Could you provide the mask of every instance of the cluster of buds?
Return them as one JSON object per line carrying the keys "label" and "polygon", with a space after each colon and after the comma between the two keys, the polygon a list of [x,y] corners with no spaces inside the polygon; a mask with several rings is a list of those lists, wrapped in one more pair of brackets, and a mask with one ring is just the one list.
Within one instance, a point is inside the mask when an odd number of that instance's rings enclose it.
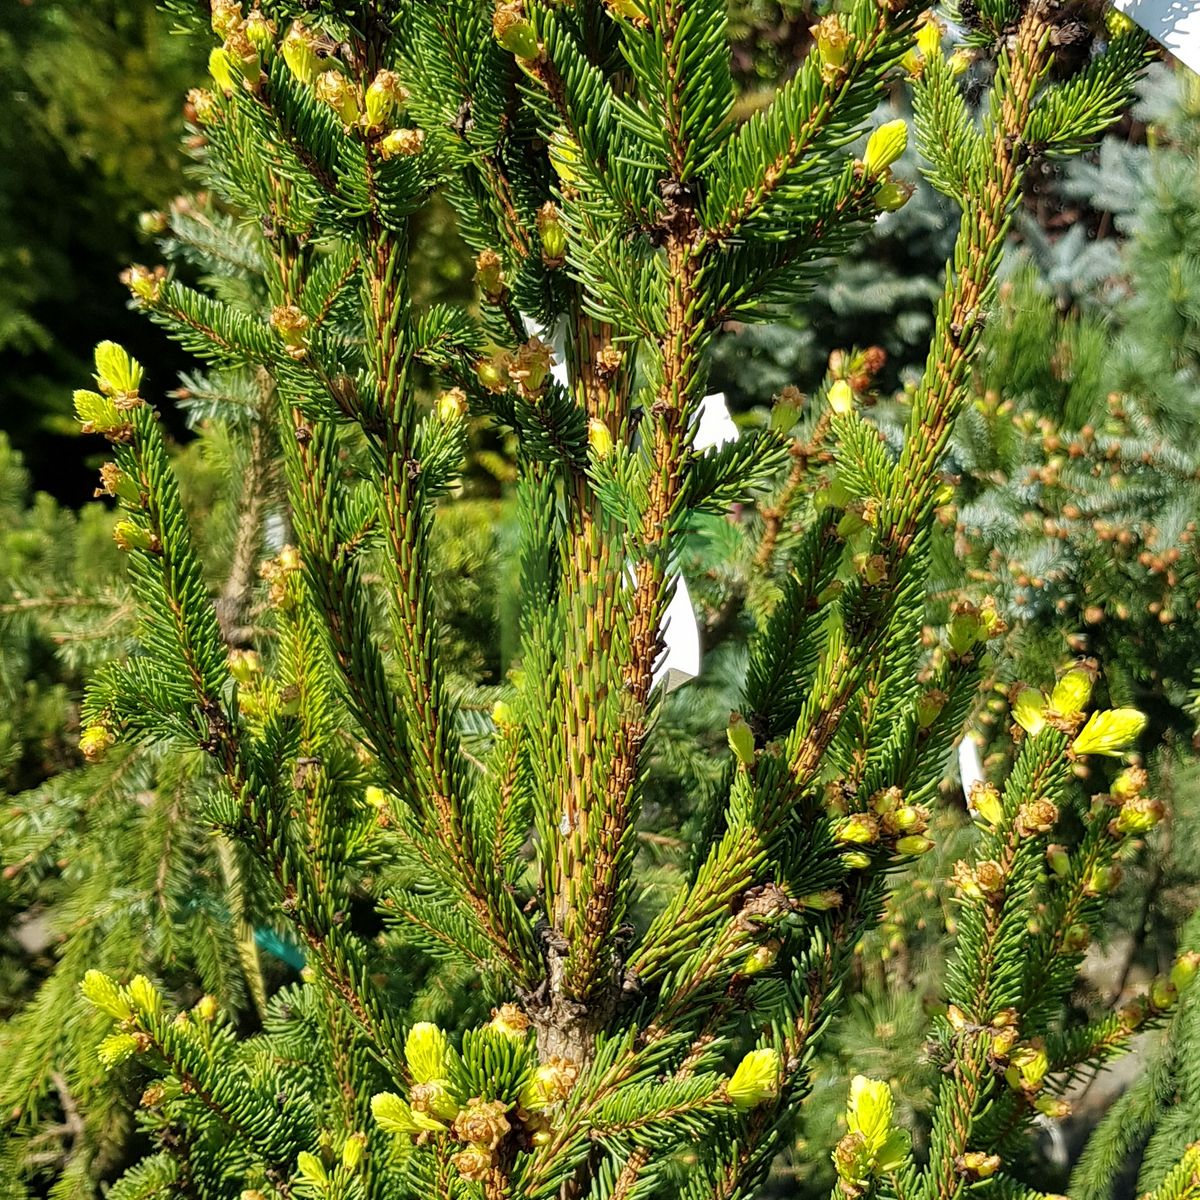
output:
{"label": "cluster of buds", "polygon": [[535,401],[544,394],[553,361],[551,348],[535,336],[519,347],[515,355],[500,350],[487,359],[480,360],[476,365],[476,373],[480,383],[490,392],[500,394],[514,385],[525,400]]}
{"label": "cluster of buds", "polygon": [[852,352],[835,349],[829,356],[828,369],[835,378],[846,381],[854,393],[861,395],[869,391],[876,377],[887,363],[887,351],[879,346],[870,346],[864,350]]}
{"label": "cluster of buds", "polygon": [[162,996],[152,982],[143,975],[137,975],[124,987],[102,972],[93,969],[86,972],[80,987],[86,1000],[117,1023],[118,1029],[103,1039],[97,1048],[98,1057],[106,1068],[111,1069],[136,1054],[143,1053],[151,1047],[153,1040],[143,1027],[146,1020],[156,1018],[162,1011]]}
{"label": "cluster of buds", "polygon": [[1148,778],[1144,769],[1137,767],[1130,767],[1120,773],[1111,785],[1108,802],[1118,807],[1117,815],[1108,822],[1108,832],[1112,837],[1141,836],[1153,829],[1163,818],[1165,810],[1161,801],[1145,794]]}
{"label": "cluster of buds", "polygon": [[[944,28],[931,10],[926,13],[912,46],[901,60],[901,64],[912,78],[917,79],[923,75],[927,63],[941,57]],[[951,74],[956,77],[965,73],[976,59],[976,52],[966,48],[959,48],[952,53],[948,61]]]}
{"label": "cluster of buds", "polygon": [[993,860],[984,860],[972,866],[964,860],[957,860],[949,882],[960,897],[970,900],[982,901],[994,907],[1002,904],[1006,889],[1006,878],[1001,865]]}
{"label": "cluster of buds", "polygon": [[453,1164],[464,1179],[478,1182],[486,1179],[498,1158],[497,1151],[503,1139],[512,1129],[507,1117],[508,1105],[498,1100],[488,1101],[475,1097],[455,1117],[452,1128],[455,1136],[467,1145],[453,1157]]}
{"label": "cluster of buds", "polygon": [[1049,696],[1023,684],[1015,688],[1010,698],[1014,717],[1019,725],[1033,737],[1047,725],[1069,735],[1076,733],[1083,721],[1083,712],[1090,700],[1096,674],[1095,665],[1089,661],[1069,669],[1059,679]]}
{"label": "cluster of buds", "polygon": [[[1007,1053],[1007,1065],[1003,1061],[1006,1056],[993,1050],[993,1063],[1003,1066],[1004,1080],[1012,1090],[1018,1093],[1040,1114],[1050,1119],[1059,1120],[1065,1119],[1071,1112],[1070,1103],[1061,1097],[1050,1094],[1042,1094],[1050,1069],[1050,1062],[1041,1039],[1033,1039],[1027,1044],[1011,1045]],[[1015,1042],[1015,1022],[1012,1028]]]}
{"label": "cluster of buds", "polygon": [[423,130],[408,127],[392,128],[398,114],[408,102],[409,94],[396,71],[386,68],[380,69],[363,92],[350,76],[336,66],[321,66],[330,60],[327,44],[318,34],[299,21],[294,21],[282,41],[280,51],[289,71],[300,84],[311,88],[316,99],[330,108],[348,131],[356,128],[369,138],[382,158],[411,157],[421,153],[426,139]]}
{"label": "cluster of buds", "polygon": [[[358,1173],[366,1154],[367,1138],[363,1133],[355,1131],[347,1135],[338,1152],[328,1132],[322,1132],[318,1140],[318,1152],[301,1151],[297,1156],[297,1174],[313,1189],[311,1194],[321,1195],[340,1194],[350,1179]],[[241,1193],[241,1200],[251,1197],[262,1197],[262,1192],[255,1190]]]}
{"label": "cluster of buds", "polygon": [[871,797],[867,811],[851,813],[838,820],[833,829],[834,841],[843,848],[842,862],[848,869],[865,869],[872,861],[866,849],[879,845],[889,845],[894,853],[906,857],[920,856],[931,850],[935,843],[924,835],[928,827],[929,813],[925,806],[907,804],[899,788],[891,787],[880,791]]}
{"label": "cluster of buds", "polygon": [[879,817],[881,833],[884,839],[891,841],[897,854],[904,856],[918,856],[926,853],[935,846],[932,840],[924,836],[929,824],[929,811],[925,806],[906,803],[900,789],[894,786],[875,793],[869,803],[871,810]]}
{"label": "cluster of buds", "polygon": [[133,440],[133,430],[128,418],[128,413],[144,404],[138,393],[142,374],[141,366],[118,344],[106,341],[99,344],[95,351],[95,379],[99,391],[77,390],[74,394],[74,407],[84,433],[100,433],[114,443],[126,444]]}
{"label": "cluster of buds", "polygon": [[135,301],[145,305],[155,305],[158,301],[167,278],[167,269],[161,265],[151,268],[138,264],[134,264],[120,273],[119,279],[129,290]]}
{"label": "cluster of buds", "polygon": [[1018,726],[1032,737],[1049,727],[1075,737],[1069,750],[1073,756],[1092,754],[1118,757],[1130,749],[1145,727],[1147,717],[1137,709],[1127,708],[1094,711],[1083,724],[1083,710],[1090,699],[1095,673],[1093,666],[1087,664],[1069,669],[1059,680],[1049,696],[1024,684],[1015,687],[1010,697],[1013,716]]}
{"label": "cluster of buds", "polygon": [[413,1084],[410,1103],[391,1093],[381,1093],[373,1097],[371,1107],[375,1119],[386,1132],[421,1138],[431,1133],[444,1132],[460,1113],[461,1105],[453,1092],[448,1078],[452,1064],[453,1052],[445,1033],[433,1023],[419,1022],[410,1029],[405,1044],[405,1059]]}
{"label": "cluster of buds", "polygon": [[276,26],[257,7],[244,16],[240,0],[213,0],[211,7],[211,23],[213,31],[224,40],[222,46],[212,51],[209,60],[209,73],[223,92],[231,93],[241,80],[252,90],[257,90],[263,78],[261,55],[273,48]]}
{"label": "cluster of buds", "polygon": [[998,1011],[987,1025],[972,1024],[962,1010],[952,1002],[947,1008],[946,1018],[954,1033],[959,1036],[972,1034],[986,1037],[989,1062],[994,1070],[1003,1071],[1008,1065],[1009,1057],[1019,1038],[1019,1015],[1015,1008],[1007,1007]]}
{"label": "cluster of buds", "polygon": [[877,183],[874,195],[877,206],[883,211],[892,213],[904,206],[914,192],[913,186],[894,179],[890,168],[901,156],[907,147],[908,139],[908,126],[903,120],[898,119],[886,123],[874,130],[868,139],[863,158],[858,165],[861,177]]}
{"label": "cluster of buds", "polygon": [[870,1192],[874,1178],[894,1174],[903,1168],[909,1156],[911,1139],[907,1131],[894,1125],[894,1102],[888,1083],[858,1075],[851,1082],[846,1117],[848,1131],[837,1144],[832,1154],[840,1193],[853,1200]]}
{"label": "cluster of buds", "polygon": [[978,606],[967,600],[960,600],[953,605],[947,633],[950,652],[953,657],[961,660],[973,655],[978,648],[984,646],[990,639],[1001,636],[1007,631],[1007,625],[998,610],[993,598],[987,597]]}
{"label": "cluster of buds", "polygon": [[965,1180],[974,1182],[990,1178],[997,1173],[1002,1165],[1002,1159],[997,1155],[979,1151],[967,1151],[955,1158],[955,1170]]}
{"label": "cluster of buds", "polygon": [[[444,1032],[434,1024],[425,1022],[414,1025],[405,1042],[405,1060],[412,1083],[407,1101],[392,1093],[376,1094],[371,1103],[374,1118],[386,1132],[423,1142],[435,1134],[454,1139],[460,1146],[451,1159],[460,1177],[473,1182],[485,1181],[499,1160],[503,1142],[516,1130],[536,1145],[549,1138],[553,1115],[571,1093],[579,1074],[577,1065],[556,1057],[534,1068],[526,1075],[518,1095],[507,1100],[475,1096],[466,1099],[455,1090],[457,1055]],[[492,1037],[510,1039],[529,1049],[531,1024],[525,1013],[515,1004],[505,1004],[494,1010],[484,1030]]]}
{"label": "cluster of buds", "polygon": [[[1091,680],[1085,671],[1075,669],[1061,678],[1049,698],[1036,689],[1021,685],[1014,689],[1012,696],[1013,719],[1032,738],[1049,726],[1065,733],[1073,733],[1078,729],[1082,715],[1081,710],[1091,693]],[[1135,708],[1111,708],[1092,713],[1070,747],[1073,756],[1095,754],[1117,757],[1129,750],[1146,726],[1146,715]]]}
{"label": "cluster of buds", "polygon": [[1138,1028],[1147,1018],[1160,1016],[1173,1008],[1180,996],[1193,982],[1200,969],[1200,953],[1188,950],[1178,957],[1167,975],[1158,977],[1153,980],[1143,1000],[1133,1002],[1121,1011],[1122,1022],[1130,1029]]}

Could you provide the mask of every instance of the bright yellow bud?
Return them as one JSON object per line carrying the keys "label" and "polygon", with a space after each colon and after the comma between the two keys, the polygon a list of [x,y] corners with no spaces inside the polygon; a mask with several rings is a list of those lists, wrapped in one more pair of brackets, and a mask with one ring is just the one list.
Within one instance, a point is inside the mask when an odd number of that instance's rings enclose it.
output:
{"label": "bright yellow bud", "polygon": [[446,1077],[450,1051],[449,1043],[445,1033],[432,1022],[420,1022],[413,1025],[408,1034],[405,1044],[405,1058],[414,1081],[418,1083],[426,1083]]}
{"label": "bright yellow bud", "polygon": [[939,54],[941,49],[942,29],[940,23],[931,16],[924,21],[917,34],[916,45],[920,54],[927,59]]}
{"label": "bright yellow bud", "polygon": [[117,984],[114,980],[97,970],[91,969],[86,972],[80,986],[85,999],[94,1006],[115,1020],[124,1021],[131,1019],[133,1015],[133,1008],[126,993]]}
{"label": "bright yellow bud", "polygon": [[1057,683],[1050,697],[1050,707],[1056,712],[1065,717],[1071,717],[1081,712],[1087,704],[1091,696],[1093,681],[1090,672],[1080,668],[1075,668],[1065,673]]}
{"label": "bright yellow bud", "polygon": [[229,52],[222,47],[217,47],[211,51],[208,61],[208,70],[211,77],[220,89],[227,93],[233,91],[236,82],[234,74],[233,59]]}
{"label": "bright yellow bud", "polygon": [[1038,690],[1028,687],[1021,687],[1013,700],[1012,710],[1014,719],[1030,736],[1036,736],[1045,726],[1044,714],[1046,706],[1045,698]]}
{"label": "bright yellow bud", "polygon": [[849,384],[843,380],[837,380],[829,388],[827,397],[830,407],[835,414],[841,416],[848,416],[853,409],[854,399],[854,394]]}
{"label": "bright yellow bud", "polygon": [[588,424],[588,441],[591,451],[597,460],[603,460],[612,452],[614,441],[610,430],[606,422],[598,418],[591,418]]}
{"label": "bright yellow bud", "polygon": [[320,1158],[310,1152],[302,1151],[297,1156],[297,1169],[300,1175],[309,1183],[322,1187],[329,1182],[328,1175]]}
{"label": "bright yellow bud", "polygon": [[364,1134],[356,1132],[351,1134],[343,1145],[341,1157],[344,1169],[351,1174],[356,1173],[363,1160],[365,1153],[367,1140]]}
{"label": "bright yellow bud", "polygon": [[726,1086],[726,1094],[732,1104],[741,1109],[753,1108],[778,1094],[782,1064],[778,1051],[772,1048],[761,1048],[749,1052],[741,1061]]}
{"label": "bright yellow bud", "polygon": [[127,1033],[114,1033],[103,1039],[97,1047],[97,1055],[104,1068],[110,1069],[125,1061],[139,1050],[140,1046],[139,1040],[135,1035]]}
{"label": "bright yellow bud", "polygon": [[851,1081],[847,1111],[847,1124],[850,1131],[862,1134],[869,1148],[873,1151],[883,1144],[891,1127],[894,1113],[894,1104],[890,1088],[886,1082],[857,1075]]}
{"label": "bright yellow bud", "polygon": [[156,988],[146,976],[138,974],[130,982],[127,990],[131,1001],[137,1011],[144,1016],[153,1016],[161,1010],[162,999]]}
{"label": "bright yellow bud", "polygon": [[310,86],[315,82],[320,62],[315,50],[315,38],[311,32],[298,21],[294,21],[284,38],[281,49],[285,63],[298,82]]}
{"label": "bright yellow bud", "polygon": [[905,121],[898,119],[886,123],[875,130],[869,137],[863,159],[864,169],[869,176],[879,177],[905,152],[908,140],[908,128]]}
{"label": "bright yellow bud", "polygon": [[1118,756],[1131,747],[1146,726],[1146,716],[1134,708],[1121,708],[1093,713],[1073,744],[1071,749],[1077,754],[1096,754],[1108,756]]}
{"label": "bright yellow bud", "polygon": [[79,744],[81,753],[87,762],[92,763],[101,761],[105,753],[115,740],[111,732],[104,725],[96,724],[87,727],[81,734]]}
{"label": "bright yellow bud", "polygon": [[118,397],[137,394],[142,377],[142,367],[122,347],[112,341],[103,341],[97,345],[94,354],[97,385],[105,395]]}

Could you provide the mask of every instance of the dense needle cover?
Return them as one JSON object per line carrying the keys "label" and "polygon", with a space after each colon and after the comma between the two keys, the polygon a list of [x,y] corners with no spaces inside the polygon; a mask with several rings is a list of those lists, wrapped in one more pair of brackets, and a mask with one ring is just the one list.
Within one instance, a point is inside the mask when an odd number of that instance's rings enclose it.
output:
{"label": "dense needle cover", "polygon": [[[141,1086],[133,1162],[108,1197],[740,1198],[769,1194],[829,1022],[844,1008],[857,945],[877,924],[897,871],[928,853],[946,763],[1007,621],[992,597],[955,604],[933,638],[923,637],[934,512],[948,498],[942,463],[995,295],[1003,244],[1031,163],[1080,149],[1120,114],[1146,56],[1143,37],[1124,20],[1088,11],[1089,53],[1065,53],[1081,7],[1040,0],[980,0],[943,20],[901,0],[853,0],[818,18],[807,57],[753,116],[737,110],[724,0],[264,4],[173,2],[180,24],[214,40],[210,85],[187,98],[206,202],[163,218],[168,252],[206,274],[130,267],[133,302],[205,364],[187,401],[230,442],[235,555],[208,562],[204,522],[190,518],[155,405],[156,386],[122,347],[106,341],[74,405],[83,429],[110,447],[100,486],[114,504],[137,629],[90,681],[79,742],[88,761],[154,771],[196,845],[179,866],[228,900],[228,920],[206,953],[197,927],[184,953],[206,994],[179,988],[159,945],[132,963],[72,967],[93,1036],[73,1069],[125,1120],[94,1068]],[[1075,767],[1135,752],[1146,718],[1133,706],[1093,704],[1094,666],[1070,666],[1013,688],[1012,770],[968,795],[975,833],[953,874],[958,929],[930,1054],[940,1071],[931,1124],[915,1149],[888,1082],[857,1074],[843,1088],[845,1128],[831,1155],[839,1195],[950,1198],[978,1188],[1006,1197],[1043,1194],[1022,1150],[1032,1121],[1064,1116],[1066,1085],[1174,1011],[1200,960],[1185,952],[1133,1004],[1085,1023],[1064,1005],[1121,870],[1163,813],[1138,765],[1102,772],[1090,803],[1069,786]],[[724,324],[793,312],[830,262],[911,195],[892,169],[910,141],[907,122],[873,117],[883,94],[911,88],[914,136],[929,181],[962,210],[926,364],[897,439],[862,415],[873,367],[857,354],[837,356],[817,394],[755,434],[704,449],[694,441],[712,341]],[[716,764],[701,795],[664,795],[664,647],[685,534],[722,527],[732,509],[755,548],[750,639],[738,710],[700,735]],[[479,423],[513,438],[515,519],[497,581],[515,579],[516,643],[502,680],[468,677],[473,658],[443,632],[446,517]],[[448,200],[475,261],[476,305],[417,303],[408,276],[417,221],[434,198]],[[30,1128],[71,1091],[29,1064],[16,1117]],[[1154,1180],[1156,1200],[1191,1196],[1200,1152],[1193,1147]],[[63,1173],[60,1195],[107,1169],[94,1150]]]}

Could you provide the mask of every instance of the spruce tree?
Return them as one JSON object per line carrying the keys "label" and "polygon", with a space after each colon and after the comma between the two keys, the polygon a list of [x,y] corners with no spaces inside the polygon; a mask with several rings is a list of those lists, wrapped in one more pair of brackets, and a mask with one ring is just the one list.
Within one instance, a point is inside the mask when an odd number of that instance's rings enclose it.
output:
{"label": "spruce tree", "polygon": [[[255,660],[230,656],[230,622],[211,589],[139,364],[112,342],[97,348],[95,388],[75,395],[82,426],[113,447],[104,475],[139,617],[136,649],[92,680],[81,743],[92,759],[138,744],[199,752],[214,773],[197,811],[238,853],[241,893],[282,916],[306,959],[303,980],[268,997],[259,1031],[230,1024],[212,995],[181,1011],[145,973],[89,971],[82,993],[113,1024],[97,1055],[112,1070],[151,1071],[140,1120],[155,1149],[110,1189],[109,1196],[747,1197],[759,1193],[805,1093],[814,1049],[842,1001],[856,943],[876,923],[892,869],[929,850],[929,808],[1001,622],[993,605],[959,607],[932,654],[921,646],[932,515],[945,487],[939,470],[993,296],[1003,242],[1033,155],[1071,152],[1119,112],[1145,55],[1141,35],[1115,20],[1088,61],[1058,58],[1066,12],[1046,0],[982,0],[960,15],[994,76],[973,114],[936,24],[903,0],[858,0],[816,25],[813,50],[765,109],[735,122],[724,2],[447,3],[271,4],[262,12],[215,0],[209,12],[176,3],[179,20],[216,31],[212,90],[192,95],[206,183],[245,216],[267,286],[268,316],[142,267],[128,275],[135,301],[204,362],[260,380],[261,420],[282,447],[288,540],[270,562]],[[1161,812],[1131,771],[1091,805],[1066,811],[1073,762],[1129,750],[1145,723],[1134,708],[1092,711],[1088,673],[1072,670],[1046,690],[1025,687],[1015,708],[1021,746],[1006,786],[973,794],[980,836],[956,877],[962,912],[933,1054],[942,1075],[928,1150],[915,1159],[886,1082],[855,1076],[835,1157],[840,1194],[956,1197],[976,1184],[1023,1196],[1017,1149],[1035,1113],[1056,1113],[1065,1081],[1168,1014],[1198,965],[1186,954],[1137,1006],[1076,1026],[1062,1007],[1122,856]],[[859,414],[852,378],[829,378],[801,442],[770,431],[705,452],[692,444],[715,330],[797,304],[824,266],[907,194],[889,172],[908,140],[903,122],[884,123],[853,153],[881,94],[903,69],[913,76],[917,133],[931,178],[963,211],[925,368],[901,444],[890,447]],[[681,536],[692,521],[779,488],[760,531],[785,572],[751,645],[741,706],[692,865],[669,886],[637,853],[643,793],[664,686],[658,676]],[[471,698],[442,661],[431,562],[432,531],[462,465],[467,412],[514,430],[518,441],[520,655],[481,739]],[[412,222],[435,190],[447,196],[476,258],[480,310],[414,302],[408,275]],[[414,942],[471,992],[454,1030],[410,1018],[389,990],[413,969]],[[818,489],[793,479],[794,451],[816,440],[828,469]],[[1186,1152],[1157,1195],[1186,1196],[1195,1152]],[[1084,827],[1073,854],[1050,842],[1062,819]],[[384,931],[364,927],[362,900],[377,907]]]}
{"label": "spruce tree", "polygon": [[[228,1020],[255,1022],[268,993],[292,980],[303,959],[274,907],[244,894],[237,845],[213,836],[198,797],[213,786],[212,765],[197,749],[176,741],[118,748],[90,759],[78,753],[81,681],[135,644],[135,608],[112,529],[120,514],[94,503],[75,516],[43,494],[31,495],[21,457],[0,440],[0,692],[7,706],[0,727],[0,757],[8,799],[0,824],[0,904],[8,931],[0,955],[0,1109],[7,1114],[3,1162],[11,1195],[88,1194],[127,1163],[137,1143],[128,1076],[106,1071],[94,1052],[104,1024],[78,990],[87,969],[122,971],[133,961],[152,973],[184,1004],[215,994]],[[273,394],[265,371],[234,368],[188,373],[175,395],[194,440],[169,452],[233,669],[247,682],[257,677],[258,616],[268,605],[270,582],[260,577],[260,564],[283,546],[286,514],[274,430],[262,419],[263,397]],[[491,680],[497,671],[497,502],[483,497],[461,500],[439,523],[430,557],[442,628],[441,659],[454,674]],[[170,261],[199,275],[209,292],[264,321],[271,313],[254,238],[204,197],[180,196],[151,222]],[[389,992],[392,1002],[444,1017],[433,996],[443,992],[410,968]],[[97,495],[112,487],[116,476],[104,470]]]}

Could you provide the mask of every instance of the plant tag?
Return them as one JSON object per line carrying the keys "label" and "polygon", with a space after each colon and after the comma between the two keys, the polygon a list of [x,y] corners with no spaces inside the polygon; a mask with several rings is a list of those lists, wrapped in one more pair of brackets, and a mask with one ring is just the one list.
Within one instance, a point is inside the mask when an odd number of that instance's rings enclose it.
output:
{"label": "plant tag", "polygon": [[[673,593],[664,617],[664,650],[654,670],[654,684],[663,683],[669,692],[700,674],[701,654],[699,628],[686,582],[681,573],[675,573]],[[724,393],[706,395],[700,405],[695,420],[694,449],[701,450],[719,446],[738,439],[738,430],[729,412]]]}
{"label": "plant tag", "polygon": [[1132,19],[1167,50],[1194,71],[1200,72],[1200,4],[1195,0],[1114,0],[1114,7]]}

